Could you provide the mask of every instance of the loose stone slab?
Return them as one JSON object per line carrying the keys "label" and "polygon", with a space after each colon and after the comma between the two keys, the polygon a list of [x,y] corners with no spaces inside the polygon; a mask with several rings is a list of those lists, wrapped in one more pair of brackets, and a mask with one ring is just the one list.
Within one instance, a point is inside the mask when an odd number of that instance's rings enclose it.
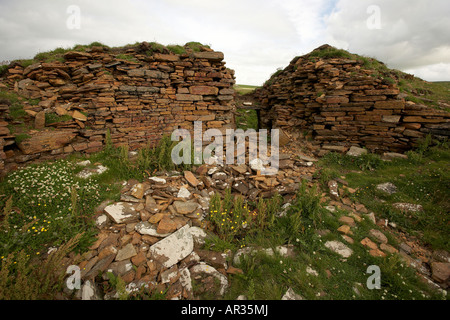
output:
{"label": "loose stone slab", "polygon": [[344,244],[338,241],[329,241],[325,243],[325,247],[336,253],[337,253],[343,257],[346,258],[350,257],[352,255],[353,251]]}
{"label": "loose stone slab", "polygon": [[418,212],[423,211],[423,207],[420,205],[413,204],[407,203],[396,203],[392,205],[395,208],[402,211],[409,212]]}
{"label": "loose stone slab", "polygon": [[375,229],[371,229],[369,232],[370,237],[371,236],[381,243],[387,244],[388,242],[388,238],[380,231]]}
{"label": "loose stone slab", "polygon": [[292,288],[289,288],[285,294],[282,298],[281,300],[303,300],[305,299],[301,296],[295,293]]}
{"label": "loose stone slab", "polygon": [[330,195],[333,200],[339,200],[339,198],[338,185],[336,181],[332,180],[328,182],[328,184]]}
{"label": "loose stone slab", "polygon": [[360,148],[358,147],[352,146],[348,152],[347,153],[348,156],[358,157],[364,154],[366,154],[368,153],[367,149]]}
{"label": "loose stone slab", "polygon": [[119,224],[123,223],[127,223],[135,221],[139,218],[139,214],[136,210],[131,204],[123,202],[119,202],[112,205],[107,206],[104,210],[107,215],[116,223]]}
{"label": "loose stone slab", "polygon": [[200,263],[202,264],[199,264],[194,266],[190,269],[191,277],[194,278],[196,274],[204,273],[210,275],[214,276],[220,283],[220,287],[219,294],[222,295],[224,294],[228,286],[228,282],[227,277],[220,273],[213,267],[209,265]]}
{"label": "loose stone slab", "polygon": [[384,192],[390,195],[391,195],[397,192],[397,187],[393,184],[389,182],[385,183],[377,185],[376,189]]}
{"label": "loose stone slab", "polygon": [[[244,255],[253,255],[259,252],[262,252],[269,256],[273,256],[274,252],[272,248],[264,248],[244,247],[246,248],[239,249],[234,256],[233,260],[233,264],[235,265],[239,265],[241,261],[240,262],[240,257]],[[279,255],[283,257],[291,257],[295,254],[293,246],[288,245],[286,246],[279,246],[275,248]]]}
{"label": "loose stone slab", "polygon": [[115,259],[117,261],[121,261],[129,259],[137,255],[136,248],[135,250],[134,246],[130,243],[126,245],[126,246],[119,250]]}
{"label": "loose stone slab", "polygon": [[178,198],[183,198],[188,199],[191,195],[190,191],[184,187],[181,187],[177,195]]}
{"label": "loose stone slab", "polygon": [[150,180],[157,184],[163,185],[167,183],[166,179],[156,177],[152,177],[148,179]]}
{"label": "loose stone slab", "polygon": [[150,247],[149,252],[153,259],[162,264],[165,268],[169,268],[183,259],[189,255],[193,251],[194,245],[193,237],[189,231],[190,227],[186,225],[174,233],[160,241]]}
{"label": "loose stone slab", "polygon": [[174,207],[177,212],[178,213],[184,215],[189,214],[195,211],[199,206],[197,202],[191,201],[183,202],[185,201],[174,201],[173,204]]}
{"label": "loose stone slab", "polygon": [[194,226],[190,228],[189,231],[193,238],[194,243],[198,244],[200,246],[204,244],[207,236],[207,233],[202,229],[198,227],[194,227]]}
{"label": "loose stone slab", "polygon": [[169,236],[171,233],[164,234],[160,233],[157,232],[157,226],[152,224],[147,221],[143,222],[138,223],[135,227],[135,229],[139,234],[143,235],[147,235],[155,237],[159,237],[163,238]]}
{"label": "loose stone slab", "polygon": [[99,175],[103,173],[108,170],[108,168],[101,165],[99,165],[94,169],[87,169],[89,168],[84,169],[77,174],[77,178],[78,177],[85,179],[86,179],[92,176],[93,175]]}

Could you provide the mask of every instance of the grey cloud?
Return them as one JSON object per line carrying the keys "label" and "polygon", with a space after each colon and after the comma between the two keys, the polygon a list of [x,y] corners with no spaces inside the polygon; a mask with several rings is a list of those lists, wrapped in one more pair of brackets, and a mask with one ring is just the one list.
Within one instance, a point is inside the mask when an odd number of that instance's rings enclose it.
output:
{"label": "grey cloud", "polygon": [[[450,48],[450,38],[447,33],[450,28],[450,20],[448,16],[450,9],[450,2],[443,0],[426,1],[416,0],[409,1],[369,0],[356,1],[346,0],[340,0],[335,9],[326,19],[328,27],[327,31],[332,42],[347,48],[354,52],[376,57],[394,67],[401,69],[413,68],[441,62],[450,63],[450,56],[447,52]],[[367,12],[368,5],[376,5],[380,8],[381,18],[381,29],[370,30],[367,26],[367,19],[371,16]]]}

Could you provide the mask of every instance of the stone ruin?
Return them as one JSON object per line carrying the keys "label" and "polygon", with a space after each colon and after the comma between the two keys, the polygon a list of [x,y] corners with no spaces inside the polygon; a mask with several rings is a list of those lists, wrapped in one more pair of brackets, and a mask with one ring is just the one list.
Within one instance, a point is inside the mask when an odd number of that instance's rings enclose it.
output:
{"label": "stone ruin", "polygon": [[[311,53],[292,60],[286,68],[278,72],[260,89],[256,90],[254,96],[261,104],[260,115],[262,128],[280,128],[294,138],[305,132],[324,149],[341,151],[351,146],[364,147],[373,152],[403,152],[412,148],[418,141],[429,133],[442,140],[450,136],[450,113],[405,100],[403,95],[395,83],[377,75],[375,70],[365,69],[362,61],[346,58],[316,58]],[[331,49],[327,44],[312,51]]]}
{"label": "stone ruin", "polygon": [[[149,43],[145,43],[117,52],[117,48],[93,47],[84,51],[70,51],[65,53],[62,61],[34,63],[24,68],[18,61],[10,64],[0,84],[2,90],[11,90],[24,98],[25,123],[29,130],[23,131],[24,125],[10,117],[10,101],[0,101],[0,171],[8,171],[20,164],[35,160],[44,160],[67,155],[74,152],[90,153],[100,151],[105,144],[108,129],[114,146],[127,145],[131,151],[147,145],[155,146],[163,135],[169,135],[177,128],[193,129],[194,120],[203,121],[203,129],[216,128],[222,131],[234,127],[234,71],[225,67],[223,52],[216,52],[204,46],[195,51],[185,46],[186,53],[176,54],[165,49],[161,52],[152,52]],[[64,120],[49,124],[46,120],[49,115]],[[16,137],[20,132],[27,138],[18,142]],[[40,102],[33,105],[25,98]]]}
{"label": "stone ruin", "polygon": [[[12,62],[0,80],[0,89],[12,91],[20,97],[26,117],[20,121],[11,116],[11,101],[0,99],[0,172],[5,173],[25,163],[62,157],[74,152],[89,153],[100,151],[104,146],[108,130],[114,146],[125,145],[134,150],[147,145],[155,146],[163,135],[169,135],[177,128],[194,129],[194,121],[203,121],[203,129],[216,128],[222,131],[235,128],[234,115],[236,108],[234,71],[225,67],[224,54],[203,46],[194,50],[186,44],[184,53],[176,54],[166,49],[153,50],[151,44],[143,43],[123,48],[92,47],[85,50],[65,52],[61,59],[50,62],[38,62],[24,67],[20,61]],[[412,148],[429,133],[440,139],[450,136],[449,112],[406,101],[394,81],[383,78],[372,69],[364,68],[363,61],[343,57],[325,59],[312,53],[333,48],[325,44],[311,53],[294,59],[285,69],[278,72],[253,94],[253,99],[259,101],[259,126],[263,128],[281,128],[284,141],[290,141],[306,133],[321,150],[346,151],[350,146],[365,147],[373,152],[403,152]],[[46,121],[50,116],[57,121]]]}

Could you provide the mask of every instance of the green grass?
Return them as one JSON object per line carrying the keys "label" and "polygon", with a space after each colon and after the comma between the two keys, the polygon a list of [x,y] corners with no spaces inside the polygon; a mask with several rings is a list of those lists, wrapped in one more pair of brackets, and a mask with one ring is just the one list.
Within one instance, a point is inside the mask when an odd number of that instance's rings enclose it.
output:
{"label": "green grass", "polygon": [[73,118],[69,115],[64,115],[60,116],[56,114],[52,113],[46,113],[45,116],[45,121],[46,125],[47,125],[60,122],[71,121],[72,119]]}
{"label": "green grass", "polygon": [[165,48],[165,46],[159,43],[155,42],[149,42],[150,50],[146,51],[146,55],[150,56],[154,54],[155,52],[159,53],[163,53]]}
{"label": "green grass", "polygon": [[22,133],[15,136],[15,141],[17,145],[21,143],[23,141],[30,138],[30,136],[28,134]]}
{"label": "green grass", "polygon": [[186,53],[186,49],[182,46],[178,45],[167,45],[166,48],[171,52],[178,55],[184,54]]}
{"label": "green grass", "polygon": [[[219,236],[214,236],[207,241],[206,248],[221,251],[231,250],[235,252],[242,247],[263,248],[275,248],[276,246],[289,244],[294,245],[294,256],[284,257],[275,252],[272,256],[260,251],[255,254],[241,256],[239,264],[233,266],[242,269],[243,274],[230,275],[230,286],[223,299],[234,300],[240,295],[244,295],[250,300],[279,300],[290,287],[298,294],[309,300],[345,300],[360,299],[364,300],[441,299],[440,295],[433,291],[420,281],[413,270],[395,254],[382,258],[372,257],[359,242],[367,236],[370,229],[379,229],[369,221],[363,220],[354,231],[354,244],[345,243],[354,251],[350,258],[345,259],[324,247],[325,241],[336,240],[344,242],[336,230],[340,225],[338,218],[349,213],[344,210],[338,210],[332,214],[323,208],[318,190],[310,189],[303,182],[294,201],[284,217],[278,217],[271,212],[279,212],[281,202],[278,196],[272,199],[260,200],[253,203],[242,202],[227,193],[222,197],[211,197],[209,220],[215,228],[215,232]],[[367,268],[372,265],[379,266],[381,271],[381,290],[371,290],[367,288],[368,273]],[[231,229],[231,226],[242,223],[243,216],[249,227],[245,233],[241,230]],[[331,230],[326,236],[320,236],[315,230]],[[319,276],[308,274],[307,267],[315,270]],[[253,216],[249,224],[247,213]],[[359,293],[354,292],[355,286]]]}
{"label": "green grass", "polygon": [[[450,202],[449,192],[450,188],[450,151],[447,145],[428,147],[409,152],[409,160],[400,159],[390,162],[382,162],[374,155],[358,158],[332,153],[325,156],[320,163],[323,184],[330,179],[345,175],[350,187],[359,190],[351,197],[364,205],[379,216],[393,222],[410,234],[418,236],[426,243],[430,245],[435,249],[441,249],[450,250],[448,239],[450,232],[449,222]],[[399,202],[418,204],[423,206],[425,212],[409,213],[403,213],[393,208],[391,204]],[[376,185],[390,181],[398,188],[398,192],[390,195],[376,189]]]}
{"label": "green grass", "polygon": [[205,45],[199,42],[189,42],[184,45],[190,48],[195,52],[199,52],[201,51],[201,47],[205,47],[210,48],[210,46],[209,45]]}
{"label": "green grass", "polygon": [[15,121],[23,121],[27,114],[24,110],[23,107],[21,100],[17,94],[9,91],[4,90],[0,90],[0,102],[4,102],[8,104],[9,104],[9,110],[11,118]]}
{"label": "green grass", "polygon": [[9,226],[0,233],[1,243],[0,256],[6,256],[13,252],[24,250],[31,256],[37,256],[42,253],[46,246],[54,245],[58,246],[85,231],[85,235],[80,241],[78,248],[81,251],[85,250],[94,239],[95,230],[88,218],[93,214],[95,206],[109,195],[108,188],[100,185],[95,179],[82,180],[75,177],[75,173],[81,169],[69,161],[56,161],[56,162],[30,166],[11,173],[0,184],[0,189],[3,196],[0,200],[0,207],[5,207],[7,199],[5,195],[12,195],[12,207],[9,215],[3,222]]}
{"label": "green grass", "polygon": [[235,118],[236,124],[237,129],[243,129],[244,131],[248,129],[252,129],[257,130],[258,128],[258,124],[257,111],[253,110],[237,109],[237,113]]}
{"label": "green grass", "polygon": [[[155,148],[142,148],[135,160],[129,159],[127,147],[113,147],[109,133],[106,146],[103,151],[90,155],[89,160],[93,163],[101,163],[109,169],[100,175],[85,180],[75,176],[84,168],[75,163],[86,159],[77,154],[70,155],[67,159],[30,165],[25,168],[12,172],[0,182],[0,256],[0,285],[8,286],[7,291],[0,287],[0,298],[11,299],[9,298],[29,299],[34,298],[51,299],[57,288],[62,289],[62,278],[48,280],[50,270],[47,262],[40,260],[51,246],[56,247],[70,245],[70,251],[64,251],[63,255],[55,257],[56,265],[60,266],[60,259],[70,252],[81,253],[86,252],[89,246],[94,242],[97,229],[94,225],[93,217],[96,207],[103,201],[119,201],[122,181],[134,178],[141,180],[145,177],[154,174],[157,170],[190,169],[190,165],[174,166],[171,160],[171,152],[175,143],[165,136]],[[164,299],[165,293],[151,291],[138,293],[145,299]],[[41,274],[32,281],[23,279],[24,275],[30,275]],[[121,286],[120,280],[116,279],[111,283],[116,289]],[[47,272],[42,272],[42,268],[46,268]],[[24,285],[30,290],[23,290]],[[39,286],[41,280],[46,282]],[[96,165],[90,164],[88,168]]]}
{"label": "green grass", "polygon": [[58,61],[64,61],[63,55],[68,52],[71,51],[71,48],[64,48],[60,47],[53,50],[45,52],[41,52],[35,55],[33,59],[35,61],[51,62]]}
{"label": "green grass", "polygon": [[[398,83],[400,90],[408,95],[407,100],[415,102],[420,104],[424,104],[431,107],[438,107],[439,105],[438,101],[450,102],[450,82],[427,82],[422,80],[418,78],[412,78],[401,77]],[[450,108],[447,107],[443,109],[450,113]]]}
{"label": "green grass", "polygon": [[110,169],[102,175],[101,181],[109,183],[120,180],[136,179],[140,180],[147,176],[151,176],[154,172],[164,170],[187,170],[191,169],[191,165],[187,165],[183,164],[178,166],[173,163],[171,157],[172,150],[176,143],[172,141],[169,136],[164,136],[160,141],[156,147],[144,147],[138,150],[138,154],[136,159],[132,161],[128,155],[128,148],[123,146],[119,147],[114,147],[111,143],[108,133],[104,150],[98,153],[94,154],[90,157],[91,162],[100,162]]}
{"label": "green grass", "polygon": [[283,69],[282,68],[278,68],[270,77],[263,85],[264,86],[268,86],[272,85],[275,80],[276,77],[283,72]]}
{"label": "green grass", "polygon": [[118,59],[120,59],[133,62],[138,62],[138,60],[133,56],[129,54],[125,54],[121,53],[122,54],[117,54],[115,57]]}
{"label": "green grass", "polygon": [[310,58],[320,58],[324,59],[335,58],[343,58],[352,59],[353,55],[346,51],[346,50],[334,48],[335,47],[330,47],[320,50],[316,50],[312,51],[309,55]]}
{"label": "green grass", "polygon": [[70,51],[77,51],[84,52],[88,49],[92,48],[94,46],[99,46],[109,48],[106,46],[99,42],[93,42],[87,45],[83,45],[77,44],[70,48],[64,48],[60,47],[53,50],[38,53],[32,60],[27,60],[27,63],[35,63],[40,61],[43,62],[56,62],[54,61],[65,62],[64,54]]}
{"label": "green grass", "polygon": [[0,65],[0,76],[3,76],[7,72],[9,65]]}

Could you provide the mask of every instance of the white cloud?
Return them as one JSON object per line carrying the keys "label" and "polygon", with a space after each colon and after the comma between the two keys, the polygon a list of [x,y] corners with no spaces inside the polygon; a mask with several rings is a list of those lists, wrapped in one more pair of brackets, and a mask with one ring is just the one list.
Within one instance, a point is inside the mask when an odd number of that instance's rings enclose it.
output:
{"label": "white cloud", "polygon": [[450,74],[450,63],[439,63],[411,69],[406,69],[403,71],[408,73],[413,74],[417,77],[421,78],[428,81],[448,81]]}

